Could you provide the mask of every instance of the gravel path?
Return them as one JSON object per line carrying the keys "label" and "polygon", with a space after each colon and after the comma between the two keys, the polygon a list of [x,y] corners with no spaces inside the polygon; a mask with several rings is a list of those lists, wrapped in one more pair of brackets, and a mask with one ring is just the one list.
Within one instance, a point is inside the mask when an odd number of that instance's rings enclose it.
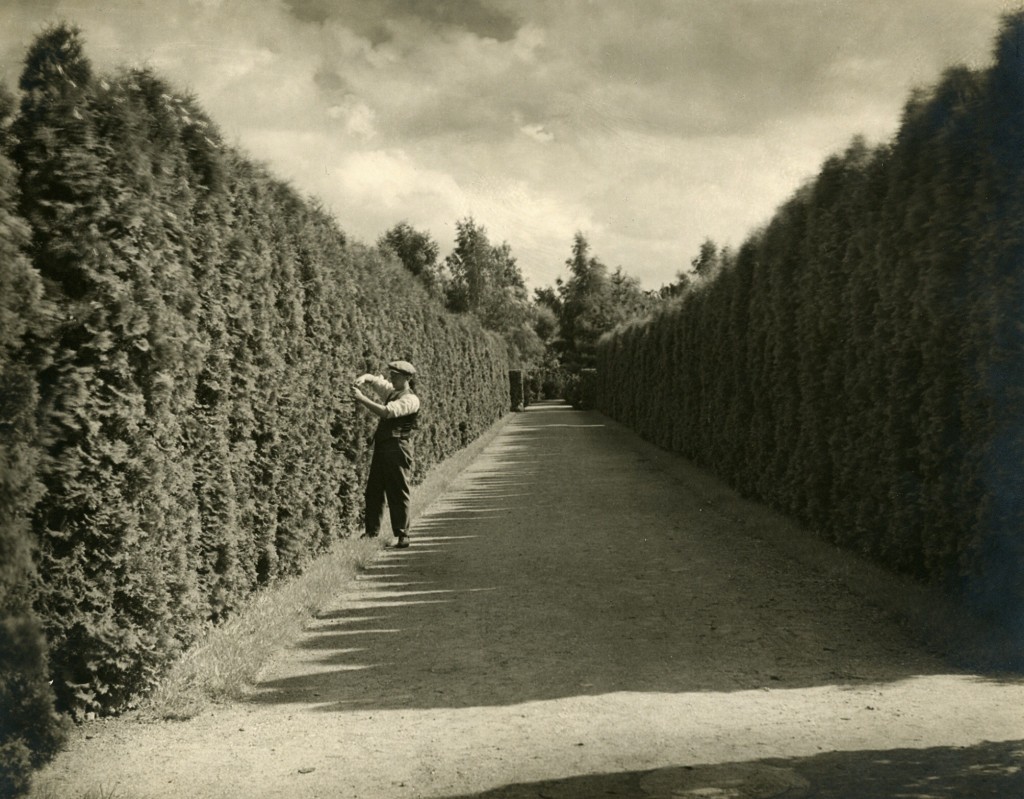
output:
{"label": "gravel path", "polygon": [[358,580],[340,586],[337,598],[274,663],[248,701],[215,709],[188,722],[143,725],[126,721],[90,725],[36,783],[58,797],[98,785],[121,799],[171,797],[704,797],[1024,797],[1024,679],[982,675],[952,665],[952,656],[909,635],[907,620],[921,625],[936,601],[922,591],[815,541],[756,504],[743,501],[704,472],[641,441],[601,415],[543,403],[511,418],[478,458],[417,518],[410,550],[385,552]]}

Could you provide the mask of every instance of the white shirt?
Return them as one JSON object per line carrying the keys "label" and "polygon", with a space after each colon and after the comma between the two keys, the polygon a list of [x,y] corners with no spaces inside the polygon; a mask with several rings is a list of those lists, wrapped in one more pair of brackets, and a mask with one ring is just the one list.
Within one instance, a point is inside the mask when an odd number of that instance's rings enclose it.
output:
{"label": "white shirt", "polygon": [[[385,404],[388,418],[392,418],[409,415],[418,411],[420,407],[420,400],[411,390],[407,390],[403,395]],[[395,390],[393,384],[381,376],[369,374],[364,374],[357,379],[357,383],[370,385],[376,390],[382,400]]]}

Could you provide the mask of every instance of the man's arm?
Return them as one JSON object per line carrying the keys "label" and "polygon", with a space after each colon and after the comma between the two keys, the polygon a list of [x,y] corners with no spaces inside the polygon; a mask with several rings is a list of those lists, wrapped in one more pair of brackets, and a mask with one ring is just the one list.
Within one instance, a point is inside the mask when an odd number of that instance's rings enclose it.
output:
{"label": "man's arm", "polygon": [[354,396],[357,401],[380,418],[393,418],[408,415],[417,412],[420,406],[419,399],[416,395],[410,393],[385,404],[378,403],[363,394],[358,387],[354,387]]}
{"label": "man's arm", "polygon": [[366,373],[358,377],[355,382],[356,386],[368,385],[374,389],[382,399],[387,397],[390,392],[394,390],[393,385],[386,379],[377,375]]}
{"label": "man's arm", "polygon": [[375,401],[367,396],[355,385],[353,388],[353,395],[356,401],[380,418],[386,418],[388,415],[388,410],[386,406]]}

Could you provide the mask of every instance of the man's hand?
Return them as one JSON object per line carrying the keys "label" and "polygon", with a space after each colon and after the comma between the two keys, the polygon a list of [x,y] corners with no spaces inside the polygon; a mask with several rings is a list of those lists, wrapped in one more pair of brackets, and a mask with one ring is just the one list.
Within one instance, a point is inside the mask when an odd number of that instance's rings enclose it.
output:
{"label": "man's hand", "polygon": [[355,401],[366,408],[380,418],[385,418],[388,413],[386,406],[378,403],[363,394],[358,387],[353,386],[353,396]]}

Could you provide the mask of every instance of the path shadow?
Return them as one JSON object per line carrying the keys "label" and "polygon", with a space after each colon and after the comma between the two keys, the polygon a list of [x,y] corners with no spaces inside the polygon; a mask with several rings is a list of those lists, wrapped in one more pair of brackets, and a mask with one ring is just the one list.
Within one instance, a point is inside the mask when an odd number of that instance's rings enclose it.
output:
{"label": "path shadow", "polygon": [[[706,512],[594,415],[557,406],[540,406],[518,415],[444,496],[415,521],[412,548],[384,552],[303,635],[291,663],[257,686],[249,701],[256,703],[306,703],[319,710],[479,707],[619,692],[685,693],[868,685],[957,670],[895,628],[884,612],[853,597],[827,576],[796,567],[760,540],[743,535],[730,520]],[[657,529],[666,514],[674,520],[671,529]]]}
{"label": "path shadow", "polygon": [[444,799],[595,799],[599,797],[627,797],[635,799],[650,797],[743,797],[747,799],[782,795],[788,799],[898,799],[1018,799],[1024,796],[1024,740],[961,747],[835,752],[804,758],[771,759],[707,766],[681,766],[648,771],[635,771],[577,776],[563,779],[510,784],[480,793],[452,795]]}

